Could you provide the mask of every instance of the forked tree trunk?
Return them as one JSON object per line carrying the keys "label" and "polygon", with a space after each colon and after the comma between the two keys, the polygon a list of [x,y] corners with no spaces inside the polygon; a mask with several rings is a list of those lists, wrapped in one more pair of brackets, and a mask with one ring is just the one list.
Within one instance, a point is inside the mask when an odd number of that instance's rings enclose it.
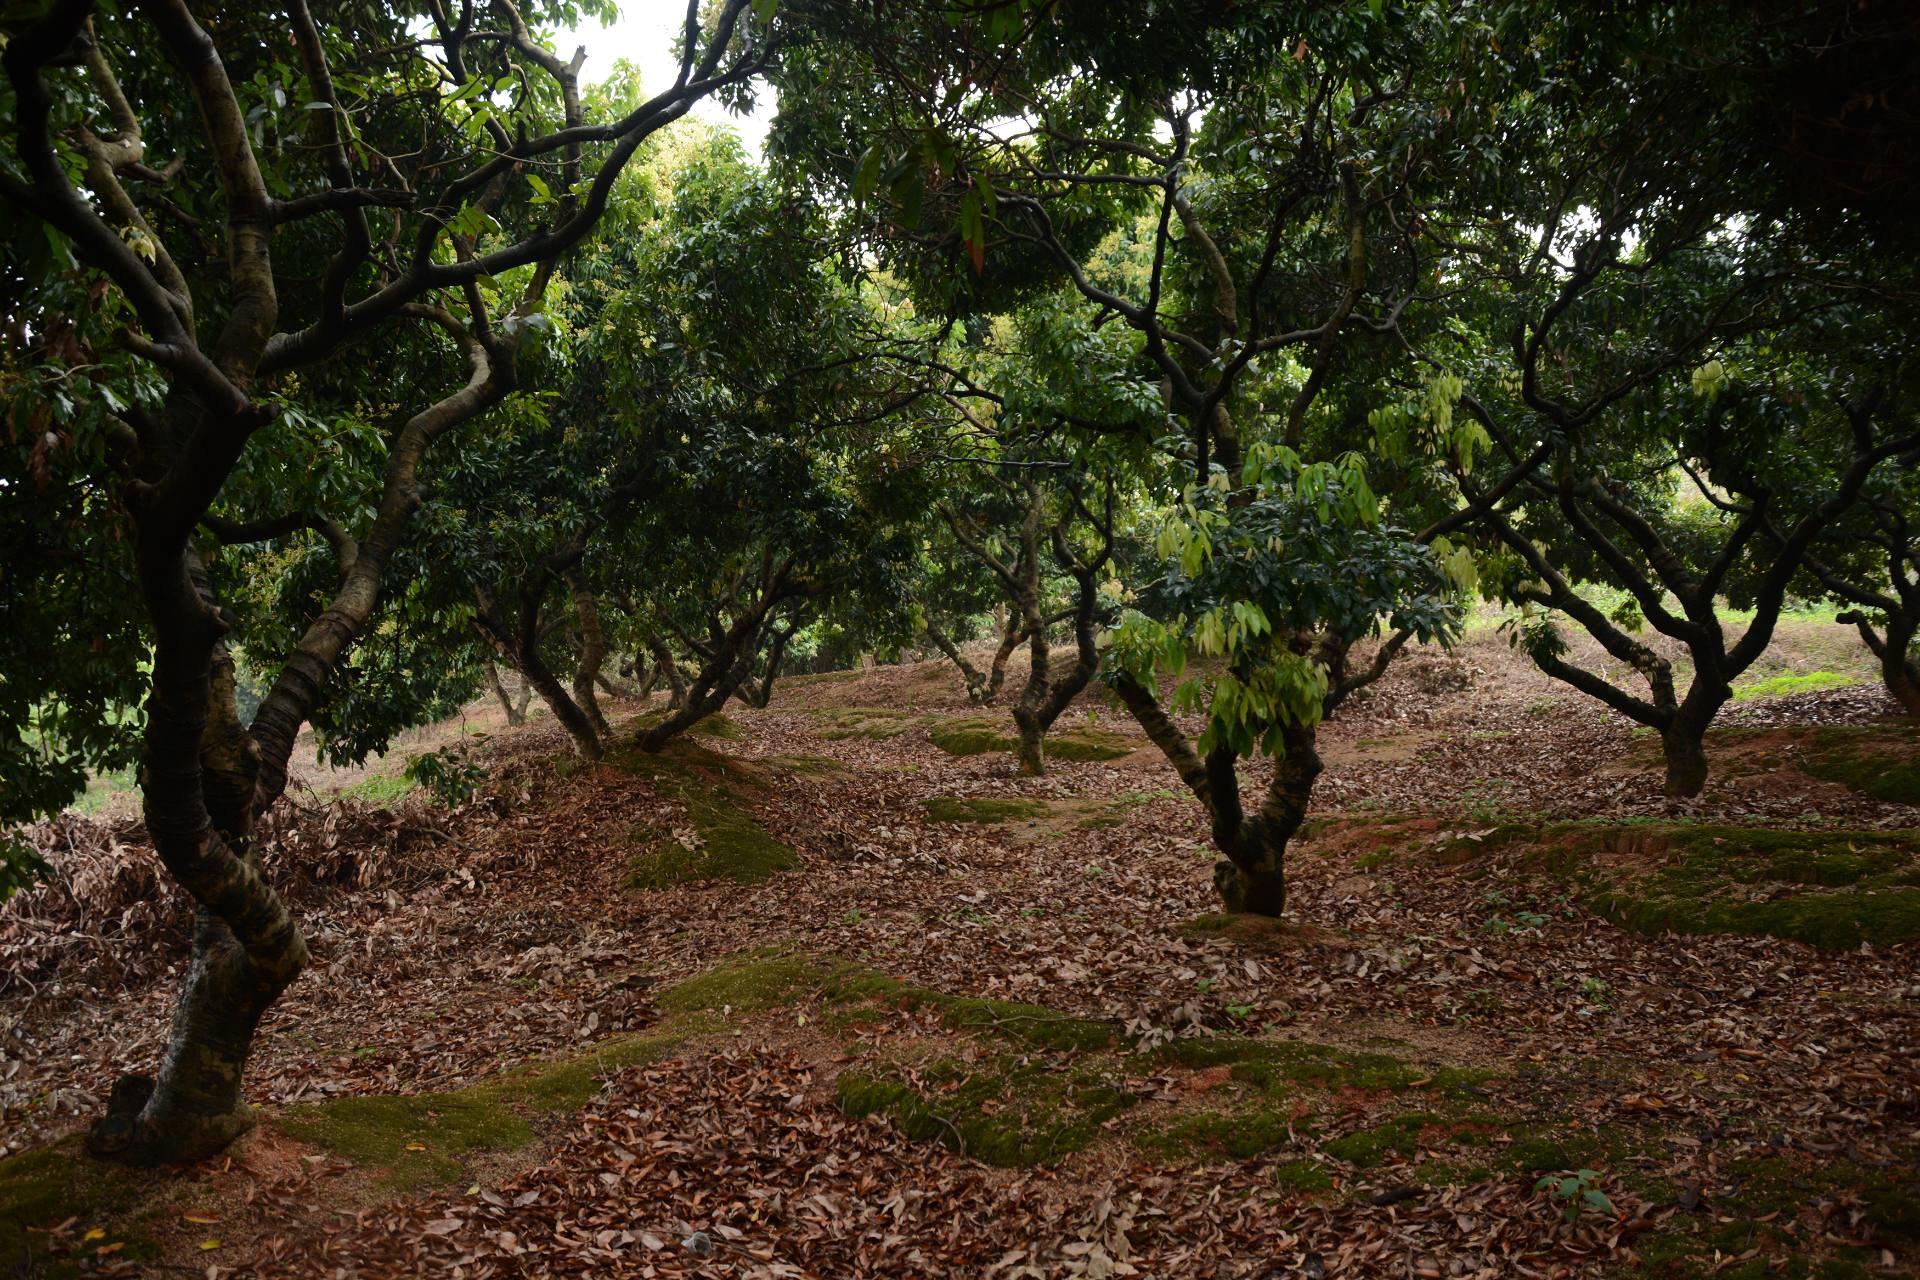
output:
{"label": "forked tree trunk", "polygon": [[598,736],[603,737],[609,732],[606,719],[599,705],[596,688],[607,654],[607,647],[596,600],[577,566],[567,571],[565,578],[574,608],[580,639],[580,650],[572,684],[573,699]]}
{"label": "forked tree trunk", "polygon": [[1186,787],[1208,809],[1213,843],[1224,858],[1214,867],[1214,881],[1225,911],[1278,917],[1285,908],[1287,886],[1285,856],[1289,845],[1305,819],[1322,765],[1316,750],[1317,727],[1291,725],[1282,729],[1281,751],[1261,806],[1249,815],[1243,810],[1235,755],[1226,749],[1202,758],[1147,686],[1123,674],[1113,680],[1114,691],[1148,736],[1174,766]]}
{"label": "forked tree trunk", "polygon": [[485,668],[491,689],[503,709],[509,727],[516,727],[525,723],[525,711],[531,696],[531,687],[522,680],[518,701],[509,693],[501,679],[497,664],[489,657],[485,662]]}
{"label": "forked tree trunk", "polygon": [[[1322,763],[1316,751],[1317,727],[1292,725],[1282,730],[1282,753],[1275,760],[1274,773],[1260,807],[1225,830],[1216,820],[1215,843],[1227,857],[1215,866],[1215,883],[1226,911],[1277,917],[1284,911],[1287,886],[1285,856],[1290,843],[1305,820]],[[1224,768],[1237,767],[1229,755]]]}

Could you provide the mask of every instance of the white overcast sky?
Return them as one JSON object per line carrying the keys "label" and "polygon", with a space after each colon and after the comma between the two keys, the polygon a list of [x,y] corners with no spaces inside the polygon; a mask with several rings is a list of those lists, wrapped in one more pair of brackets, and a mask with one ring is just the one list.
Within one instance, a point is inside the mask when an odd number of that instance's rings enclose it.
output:
{"label": "white overcast sky", "polygon": [[[584,84],[594,84],[605,78],[617,61],[626,60],[640,68],[644,90],[651,95],[671,85],[678,68],[673,52],[686,9],[685,0],[620,0],[620,17],[611,25],[602,27],[597,19],[587,19],[582,27],[556,32],[553,47],[563,59],[571,56],[576,47],[584,45],[588,54],[581,75]],[[738,132],[750,155],[760,156],[774,106],[772,91],[764,84],[757,87],[757,112],[749,117],[734,116],[710,98],[697,103],[690,112],[692,117],[732,127]]]}

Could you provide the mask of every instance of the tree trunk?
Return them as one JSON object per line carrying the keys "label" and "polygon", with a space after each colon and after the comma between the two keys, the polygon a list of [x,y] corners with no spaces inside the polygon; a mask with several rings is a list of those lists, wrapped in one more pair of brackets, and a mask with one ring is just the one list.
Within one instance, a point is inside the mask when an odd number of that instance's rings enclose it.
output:
{"label": "tree trunk", "polygon": [[987,679],[966,657],[964,653],[940,627],[930,622],[923,628],[927,637],[960,671],[966,686],[969,701],[976,705],[982,705],[987,701],[986,692]]}
{"label": "tree trunk", "polygon": [[[980,699],[981,705],[989,705],[996,700],[1003,687],[1010,658],[1023,637],[1021,628],[1014,622],[1008,621],[1001,624],[1001,639],[996,649]],[[1004,616],[1004,609],[999,609],[996,614]]]}
{"label": "tree trunk", "polygon": [[573,699],[535,650],[520,655],[523,677],[534,691],[539,694],[568,734],[578,755],[589,760],[597,760],[603,755],[603,744],[594,722]]}
{"label": "tree trunk", "polygon": [[1031,776],[1040,776],[1044,774],[1044,741],[1045,729],[1032,713],[1022,714],[1022,709],[1016,707],[1015,714],[1018,741],[1017,756],[1020,774]]}
{"label": "tree trunk", "polygon": [[[1228,859],[1215,865],[1215,883],[1226,911],[1278,917],[1284,909],[1286,894],[1285,853],[1308,813],[1314,786],[1323,766],[1316,749],[1317,727],[1293,725],[1282,730],[1282,753],[1276,758],[1274,773],[1260,809],[1232,826],[1216,817],[1214,840]],[[1237,768],[1231,755],[1224,756],[1225,769]]]}
{"label": "tree trunk", "polygon": [[1908,716],[1920,717],[1920,662],[1916,662],[1912,654],[1916,633],[1916,617],[1906,612],[1888,611],[1885,637],[1877,635],[1864,612],[1856,611],[1840,615],[1838,620],[1855,624],[1863,640],[1879,662],[1884,688]]}
{"label": "tree trunk", "polygon": [[521,688],[522,700],[518,705],[502,683],[496,663],[489,657],[485,662],[485,669],[492,691],[502,707],[509,727],[517,727],[525,723],[525,699],[530,697],[530,688],[523,680]]}
{"label": "tree trunk", "polygon": [[1036,610],[1028,609],[1030,630],[1028,639],[1030,660],[1028,679],[1012,712],[1017,729],[1019,773],[1029,776],[1041,776],[1045,772],[1044,737],[1055,716],[1045,715],[1050,693],[1050,649],[1044,622],[1039,620]]}
{"label": "tree trunk", "polygon": [[604,737],[610,730],[598,702],[596,683],[607,656],[607,646],[595,598],[577,565],[564,574],[575,613],[580,639],[580,649],[572,686],[574,700],[597,734]]}
{"label": "tree trunk", "polygon": [[651,635],[647,641],[648,649],[654,656],[656,664],[653,676],[648,680],[649,690],[657,679],[664,678],[667,682],[670,695],[668,707],[669,712],[677,711],[686,707],[688,699],[688,685],[666,641]]}
{"label": "tree trunk", "polygon": [[129,1075],[114,1085],[106,1115],[89,1131],[88,1149],[96,1155],[142,1165],[197,1160],[220,1151],[253,1123],[241,1089],[244,1066],[261,1016],[306,965],[308,954],[297,925],[277,893],[260,876],[250,847],[261,754],[236,713],[234,670],[221,638],[224,628],[208,599],[207,574],[181,533],[141,545],[140,571],[155,629],[154,664],[141,776],[146,823],[163,864],[197,902],[194,948],[157,1080]]}
{"label": "tree trunk", "polygon": [[520,616],[516,627],[509,629],[489,593],[477,589],[475,623],[502,656],[508,659],[532,691],[540,696],[568,734],[578,755],[591,761],[601,758],[604,744],[593,722],[570,695],[541,657],[539,617],[544,584],[529,584],[521,591]]}
{"label": "tree trunk", "polygon": [[1665,764],[1665,795],[1675,798],[1688,798],[1698,796],[1704,787],[1709,770],[1703,742],[1704,729],[1684,724],[1677,718],[1674,723],[1662,731],[1662,745]]}

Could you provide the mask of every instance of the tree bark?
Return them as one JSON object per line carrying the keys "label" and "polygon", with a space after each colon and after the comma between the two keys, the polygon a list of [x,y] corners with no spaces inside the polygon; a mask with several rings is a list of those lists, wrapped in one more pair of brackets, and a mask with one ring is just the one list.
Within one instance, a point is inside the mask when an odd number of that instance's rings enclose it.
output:
{"label": "tree bark", "polygon": [[1700,795],[1708,778],[1709,766],[1704,747],[1704,736],[1720,708],[1732,697],[1727,682],[1711,669],[1697,669],[1691,687],[1668,722],[1660,728],[1666,769],[1664,791],[1671,798],[1690,798]]}
{"label": "tree bark", "polygon": [[654,656],[656,664],[653,675],[648,682],[649,694],[653,684],[659,679],[665,678],[669,691],[668,712],[682,710],[688,703],[688,684],[670,648],[663,639],[651,634],[646,641],[648,649]]}
{"label": "tree bark", "polygon": [[491,690],[502,707],[509,727],[524,725],[526,704],[531,695],[530,687],[523,680],[521,686],[521,700],[517,703],[505,687],[500,677],[497,664],[489,657],[484,664]]}
{"label": "tree bark", "polygon": [[531,580],[522,588],[518,624],[509,628],[489,593],[476,589],[475,622],[500,654],[516,669],[529,688],[540,697],[569,736],[577,755],[589,760],[598,760],[604,752],[604,744],[593,722],[569,694],[540,654],[540,610],[546,585],[543,574],[536,580]]}
{"label": "tree bark", "polygon": [[604,737],[610,730],[598,701],[596,685],[607,655],[607,647],[596,600],[580,568],[576,565],[567,570],[564,576],[575,612],[580,639],[580,650],[572,684],[574,700],[598,736]]}
{"label": "tree bark", "polygon": [[[1260,808],[1223,832],[1220,818],[1216,817],[1216,844],[1228,857],[1215,867],[1215,882],[1226,911],[1276,917],[1284,910],[1286,895],[1285,853],[1309,811],[1313,788],[1323,766],[1316,749],[1317,726],[1289,725],[1282,730],[1282,753],[1276,758],[1274,773]],[[1229,754],[1224,767],[1230,770],[1237,766]]]}
{"label": "tree bark", "polygon": [[1878,661],[1884,688],[1908,716],[1920,717],[1920,663],[1912,657],[1917,623],[1915,616],[1900,608],[1893,607],[1891,602],[1886,610],[1887,622],[1884,636],[1878,633],[1865,612],[1857,610],[1839,613],[1836,620],[1854,625],[1866,646]]}

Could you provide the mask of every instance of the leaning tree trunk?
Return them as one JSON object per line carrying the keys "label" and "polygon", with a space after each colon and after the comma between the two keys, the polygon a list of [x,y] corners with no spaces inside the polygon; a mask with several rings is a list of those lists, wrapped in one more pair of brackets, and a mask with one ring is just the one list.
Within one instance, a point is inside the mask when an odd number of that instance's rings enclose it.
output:
{"label": "leaning tree trunk", "polygon": [[260,1018],[307,964],[306,944],[284,902],[259,874],[252,842],[260,754],[237,717],[232,665],[220,637],[226,628],[205,596],[206,576],[180,531],[179,540],[156,538],[141,547],[140,569],[156,631],[142,780],[146,823],[162,862],[197,903],[193,950],[158,1077],[124,1076],[112,1089],[106,1114],[88,1134],[91,1153],[139,1165],[194,1161],[220,1152],[254,1122],[241,1090],[245,1066]]}
{"label": "leaning tree trunk", "polygon": [[669,689],[668,712],[680,711],[687,706],[689,690],[688,684],[670,648],[665,641],[657,637],[649,637],[647,643],[649,650],[654,656],[656,664],[653,675],[648,682],[649,693],[655,681],[664,677]]}
{"label": "leaning tree trunk", "polygon": [[924,626],[925,635],[956,667],[963,676],[969,701],[976,705],[982,705],[987,701],[986,692],[987,677],[972,664],[954,641],[937,625],[930,622]]}
{"label": "leaning tree trunk", "polygon": [[522,588],[518,626],[509,629],[488,592],[476,589],[475,623],[499,652],[516,669],[527,686],[546,703],[571,740],[578,756],[595,761],[603,755],[603,742],[594,724],[543,660],[540,651],[541,630],[539,621],[544,582],[533,582]]}

